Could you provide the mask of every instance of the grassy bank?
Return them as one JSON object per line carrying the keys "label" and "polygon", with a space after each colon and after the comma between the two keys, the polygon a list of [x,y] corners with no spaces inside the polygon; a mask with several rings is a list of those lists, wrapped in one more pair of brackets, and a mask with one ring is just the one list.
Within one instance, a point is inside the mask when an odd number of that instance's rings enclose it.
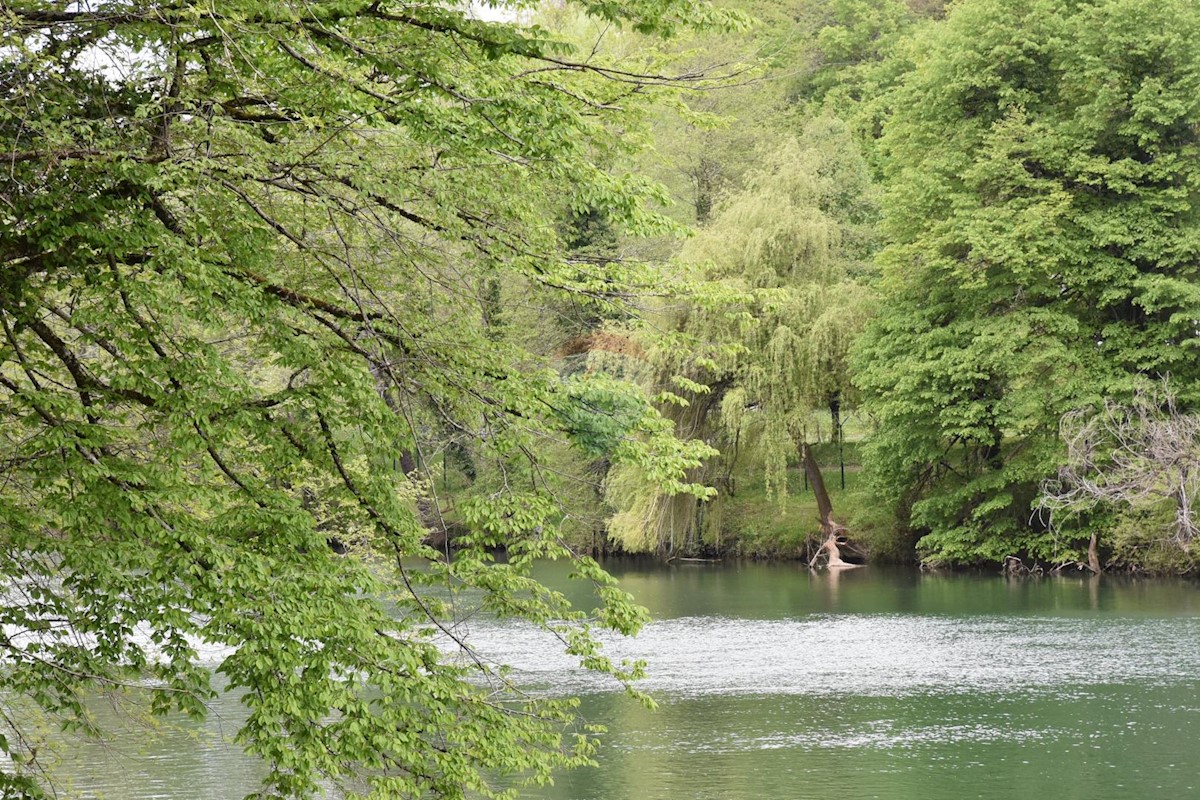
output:
{"label": "grassy bank", "polygon": [[[761,471],[740,470],[735,472],[732,492],[721,499],[719,541],[708,542],[725,554],[758,558],[802,558],[819,537],[819,519],[816,497],[797,463],[788,470],[788,494],[784,497],[768,496]],[[862,476],[858,442],[845,442],[840,462],[837,446],[829,443],[813,445],[813,454],[821,469],[836,519],[850,528],[851,538],[869,545],[874,543],[874,532],[862,529],[861,522],[870,518],[869,503],[861,483]]]}

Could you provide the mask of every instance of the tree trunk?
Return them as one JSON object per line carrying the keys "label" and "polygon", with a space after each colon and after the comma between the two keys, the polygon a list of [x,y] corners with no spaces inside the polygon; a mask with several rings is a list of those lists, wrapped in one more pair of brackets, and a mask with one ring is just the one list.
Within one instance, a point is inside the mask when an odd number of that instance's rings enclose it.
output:
{"label": "tree trunk", "polygon": [[841,415],[840,393],[835,393],[830,397],[829,406],[833,430],[832,439],[837,443],[839,458],[840,486],[843,491],[845,490],[845,475],[844,446]]}
{"label": "tree trunk", "polygon": [[1098,552],[1098,538],[1097,533],[1093,531],[1090,538],[1088,549],[1088,566],[1091,572],[1097,575],[1101,574],[1101,567]]}
{"label": "tree trunk", "polygon": [[842,556],[840,540],[847,528],[834,520],[831,501],[818,466],[807,443],[802,445],[802,459],[805,473],[812,487],[817,500],[821,529],[824,541],[813,556],[809,563],[809,567],[814,567],[823,552],[828,554],[827,566],[832,569],[855,567],[862,565],[846,562]]}
{"label": "tree trunk", "polygon": [[834,527],[841,528],[832,518],[833,513],[832,504],[823,480],[819,467],[816,463],[809,446],[806,442],[802,447],[802,459],[805,473],[813,489],[817,502],[819,516],[823,533],[829,533]]}

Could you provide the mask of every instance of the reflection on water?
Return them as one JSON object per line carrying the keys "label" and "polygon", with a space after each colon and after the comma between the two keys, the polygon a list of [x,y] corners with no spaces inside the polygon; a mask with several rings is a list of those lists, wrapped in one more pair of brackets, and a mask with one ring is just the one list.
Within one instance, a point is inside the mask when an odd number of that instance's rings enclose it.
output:
{"label": "reflection on water", "polygon": [[[645,690],[667,696],[770,694],[836,695],[840,694],[901,696],[1010,690],[1051,691],[1115,683],[1175,684],[1183,674],[1200,676],[1200,622],[1194,620],[1099,619],[1016,617],[957,618],[891,615],[820,615],[798,620],[746,620],[717,617],[691,617],[652,623],[635,640],[611,640],[609,650],[617,656],[646,658],[650,668]],[[552,694],[610,691],[610,682],[573,669],[573,659],[552,651],[553,639],[534,629],[511,625],[475,625],[471,637],[481,652],[513,665],[525,683]]]}
{"label": "reflection on water", "polygon": [[[646,712],[611,683],[579,671],[546,636],[527,626],[472,617],[465,630],[479,651],[513,666],[533,692],[584,695],[583,714],[607,727],[598,769],[570,773],[537,796],[567,800],[649,798],[1004,798],[1038,794],[1105,800],[1200,796],[1195,759],[1200,739],[1200,591],[1185,582],[1060,579],[1015,582],[995,577],[945,576],[863,569],[840,575],[815,575],[788,565],[740,565],[667,568],[617,563],[612,568],[658,619],[635,639],[610,641],[613,655],[646,658],[651,673],[644,686],[661,703],[658,712]],[[73,744],[61,771],[83,798],[235,798],[255,788],[257,766],[226,742],[242,717],[236,703],[225,697],[205,724],[186,724],[155,739],[131,725],[110,749]],[[545,578],[586,605],[588,593],[551,565]]]}
{"label": "reflection on water", "polygon": [[64,796],[110,800],[188,799],[201,800],[226,800],[243,797],[256,787],[265,770],[231,741],[247,715],[245,709],[231,695],[222,695],[212,704],[210,716],[200,723],[178,715],[166,720],[147,721],[144,709],[138,707],[138,696],[134,693],[122,699],[121,706],[97,700],[90,708],[104,727],[119,732],[109,741],[98,743],[72,739],[60,742],[57,786]]}

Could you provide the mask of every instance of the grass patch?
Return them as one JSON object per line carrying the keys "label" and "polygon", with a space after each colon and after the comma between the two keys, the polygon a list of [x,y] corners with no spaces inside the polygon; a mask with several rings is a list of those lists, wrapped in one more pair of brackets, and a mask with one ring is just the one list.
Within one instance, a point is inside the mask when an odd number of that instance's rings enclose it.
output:
{"label": "grass patch", "polygon": [[[807,486],[802,468],[797,464],[789,468],[787,497],[768,497],[761,471],[737,470],[734,476],[734,493],[721,498],[721,549],[727,553],[748,557],[771,558],[803,558],[808,545],[819,541],[819,519],[816,498],[811,486]],[[828,443],[812,446],[814,457],[820,465],[836,518],[845,524],[858,517],[865,498],[860,486],[861,474],[857,441],[844,444],[845,486],[843,490],[837,445]]]}

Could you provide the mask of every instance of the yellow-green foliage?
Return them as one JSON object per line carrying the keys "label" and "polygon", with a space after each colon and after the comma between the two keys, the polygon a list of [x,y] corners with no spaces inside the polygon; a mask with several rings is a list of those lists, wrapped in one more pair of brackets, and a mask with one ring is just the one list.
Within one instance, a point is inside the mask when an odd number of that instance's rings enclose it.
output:
{"label": "yellow-green foliage", "polygon": [[686,540],[693,518],[695,501],[691,495],[683,494],[669,495],[655,489],[641,469],[630,465],[620,465],[610,470],[605,485],[606,500],[618,510],[608,521],[608,531],[611,539],[622,548],[631,552],[651,552],[661,547],[669,550]]}
{"label": "yellow-green foliage", "polygon": [[[843,207],[844,180],[859,180],[864,194],[868,188],[862,169],[827,174],[828,153],[855,149],[851,139],[836,124],[824,120],[809,127],[806,142],[793,140],[782,143],[749,179],[747,189],[722,205],[714,222],[687,245],[680,258],[702,268],[707,279],[744,294],[740,306],[714,313],[696,312],[681,322],[704,346],[714,341],[735,347],[710,347],[707,365],[694,358],[680,365],[710,384],[724,383],[741,390],[744,404],[768,420],[763,433],[777,438],[775,449],[795,446],[788,439],[804,438],[808,412],[847,390],[844,362],[850,341],[865,321],[870,306],[868,290],[851,278],[861,254],[851,210]],[[740,323],[734,328],[719,318],[732,316]],[[736,424],[725,428],[735,430],[743,424],[741,414],[735,414]],[[722,418],[732,410],[730,403],[722,402]]]}
{"label": "yellow-green foliage", "polygon": [[1111,549],[1111,557],[1107,560],[1108,567],[1129,567],[1156,573],[1193,573],[1200,565],[1200,561],[1194,548],[1181,548],[1170,534],[1174,527],[1176,510],[1173,501],[1166,500],[1153,505],[1128,509],[1121,514],[1112,530],[1100,541]]}
{"label": "yellow-green foliage", "polygon": [[[722,488],[740,459],[747,459],[760,477],[767,496],[781,502],[788,492],[787,465],[796,458],[799,443],[813,439],[812,410],[851,400],[845,361],[851,343],[871,309],[870,292],[857,278],[872,247],[873,202],[866,171],[845,128],[835,121],[821,119],[807,125],[803,139],[786,138],[777,144],[746,179],[746,188],[721,202],[711,223],[684,246],[680,259],[708,290],[701,300],[666,320],[674,335],[650,355],[659,370],[658,384],[670,386],[688,403],[667,410],[681,435],[701,437],[725,452],[721,463],[710,462],[700,479]],[[621,490],[624,478],[614,478],[609,498],[620,511],[611,528],[619,541],[633,549],[653,549],[698,540],[696,499]],[[722,520],[719,509],[708,518]]]}

